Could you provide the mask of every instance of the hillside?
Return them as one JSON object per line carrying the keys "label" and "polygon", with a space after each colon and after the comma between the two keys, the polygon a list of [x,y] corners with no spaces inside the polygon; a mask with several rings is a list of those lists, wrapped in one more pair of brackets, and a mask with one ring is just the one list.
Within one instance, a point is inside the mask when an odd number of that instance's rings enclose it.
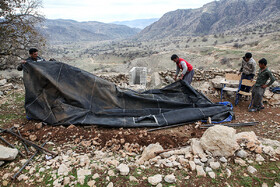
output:
{"label": "hillside", "polygon": [[47,19],[40,28],[41,32],[45,35],[48,41],[52,43],[55,42],[65,42],[65,43],[69,42],[90,41],[96,41],[111,40],[128,38],[138,33],[140,29],[131,28],[125,25],[109,24],[94,21],[84,22],[78,22],[73,20],[69,20],[59,19],[55,20]]}
{"label": "hillside", "polygon": [[[202,7],[197,9],[181,9],[167,13],[161,17],[158,21],[142,30],[137,37],[139,39],[157,39],[166,37],[202,35],[222,33],[226,31],[238,28],[238,31],[246,29],[247,25],[261,26],[259,25],[273,27],[274,23],[280,20],[280,0],[275,0],[223,0],[219,1],[216,1],[206,4]],[[274,26],[274,30],[278,30],[279,26]]]}

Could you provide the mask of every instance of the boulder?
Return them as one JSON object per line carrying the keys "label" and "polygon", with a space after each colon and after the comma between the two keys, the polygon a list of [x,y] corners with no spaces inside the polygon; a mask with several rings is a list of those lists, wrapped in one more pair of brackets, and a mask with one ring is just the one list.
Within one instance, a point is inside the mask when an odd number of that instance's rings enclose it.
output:
{"label": "boulder", "polygon": [[3,160],[10,161],[15,159],[18,153],[18,151],[19,150],[10,148],[0,145],[0,160]]}
{"label": "boulder", "polygon": [[236,130],[230,127],[228,127],[220,125],[215,125],[215,126],[208,128],[205,132],[200,140],[200,143],[203,149],[210,152],[215,156],[222,156],[227,157],[232,156],[237,149],[239,149],[239,145],[237,143],[235,135],[236,131]]}

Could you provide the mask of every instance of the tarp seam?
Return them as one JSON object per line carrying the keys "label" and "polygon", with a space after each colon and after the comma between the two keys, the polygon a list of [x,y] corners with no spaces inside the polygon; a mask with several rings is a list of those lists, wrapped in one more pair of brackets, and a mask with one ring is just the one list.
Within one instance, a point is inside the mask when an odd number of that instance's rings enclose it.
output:
{"label": "tarp seam", "polygon": [[166,119],[164,115],[164,113],[161,113],[166,123],[166,125],[168,125],[168,121]]}

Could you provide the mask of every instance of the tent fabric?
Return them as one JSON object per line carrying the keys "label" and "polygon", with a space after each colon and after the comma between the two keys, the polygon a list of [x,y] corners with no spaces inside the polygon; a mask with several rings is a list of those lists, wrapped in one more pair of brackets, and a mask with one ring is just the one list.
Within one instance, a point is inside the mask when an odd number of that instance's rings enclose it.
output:
{"label": "tent fabric", "polygon": [[25,105],[26,115],[31,118],[45,122],[52,125],[68,125],[72,124],[87,125],[98,125],[114,127],[158,127],[206,119],[210,117],[216,120],[222,120],[233,114],[230,107],[219,104],[215,104],[202,94],[197,91],[187,83],[181,80],[173,83],[161,89],[155,89],[142,92],[137,92],[132,90],[120,88],[114,84],[90,73],[80,69],[61,62],[48,61],[44,62],[29,62],[24,65],[24,83],[26,92],[25,97]]}

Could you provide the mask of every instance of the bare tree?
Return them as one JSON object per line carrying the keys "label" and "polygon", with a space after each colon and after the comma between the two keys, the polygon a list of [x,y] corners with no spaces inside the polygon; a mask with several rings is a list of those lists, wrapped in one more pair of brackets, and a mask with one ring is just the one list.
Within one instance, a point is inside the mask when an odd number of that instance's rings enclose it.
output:
{"label": "bare tree", "polygon": [[39,48],[44,45],[45,41],[42,35],[36,29],[39,25],[45,18],[39,13],[39,9],[42,3],[41,0],[1,0],[0,3],[0,69],[4,69],[14,67],[16,63],[26,55],[26,51],[31,47],[35,47]]}

